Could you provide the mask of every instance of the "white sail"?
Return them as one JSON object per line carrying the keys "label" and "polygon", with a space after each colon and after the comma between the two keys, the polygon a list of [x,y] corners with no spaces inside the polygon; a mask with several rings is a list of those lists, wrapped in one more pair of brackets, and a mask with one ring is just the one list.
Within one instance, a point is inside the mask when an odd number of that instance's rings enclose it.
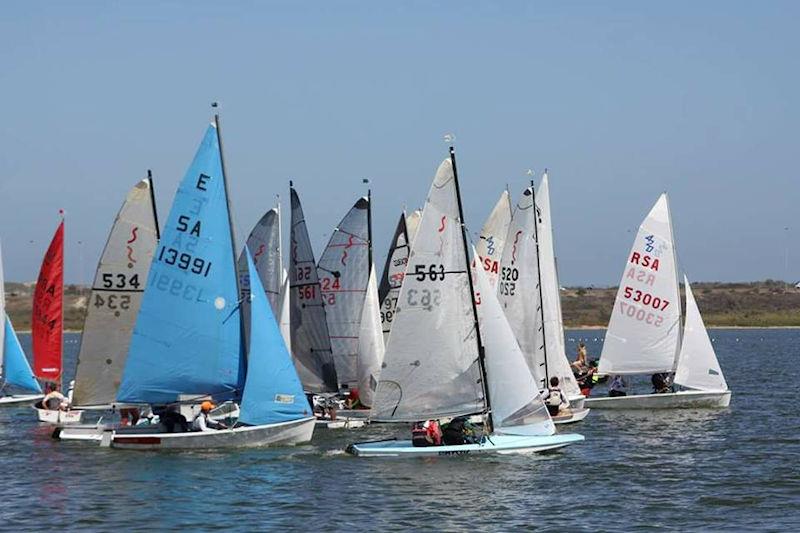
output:
{"label": "white sail", "polygon": [[555,433],[555,427],[542,400],[535,380],[529,369],[524,357],[487,276],[483,269],[476,269],[476,296],[481,322],[481,336],[485,353],[485,363],[494,429],[495,433],[515,435],[551,435]]}
{"label": "white sail", "polygon": [[686,314],[684,332],[679,359],[675,375],[674,382],[686,388],[711,391],[727,391],[728,387],[724,377],[687,278],[684,276],[686,295]]}
{"label": "white sail", "polygon": [[152,258],[159,241],[150,180],[142,179],[128,194],[111,229],[107,242],[98,264],[88,304],[78,357],[73,400],[78,406],[96,406],[112,404],[115,400],[127,357],[133,331],[147,281]]}
{"label": "white sail", "polygon": [[679,346],[680,330],[680,302],[671,219],[667,196],[663,193],[640,226],[628,258],[615,301],[604,343],[598,371],[605,374],[646,374],[674,371]]}
{"label": "white sail", "polygon": [[383,334],[381,324],[377,285],[374,264],[371,270],[361,317],[358,345],[358,389],[361,403],[367,407],[372,405],[375,392],[385,351]]}
{"label": "white sail", "polygon": [[405,273],[411,246],[408,237],[405,212],[400,217],[392,240],[392,244],[387,257],[379,287],[380,315],[385,344],[388,342],[400,290]]}
{"label": "white sail", "polygon": [[509,192],[504,190],[481,230],[479,240],[476,246],[478,262],[483,266],[492,287],[496,286],[500,270],[500,264],[503,254],[504,246],[512,216],[512,210]]}
{"label": "white sail", "polygon": [[357,355],[359,330],[363,303],[369,276],[369,236],[368,221],[370,205],[368,197],[359,198],[334,230],[327,245],[320,258],[317,268],[336,372],[340,385],[355,386],[358,380],[357,369]]}
{"label": "white sail", "polygon": [[416,236],[420,223],[422,216],[422,210],[417,209],[406,216],[406,227],[408,238],[409,244],[413,245],[414,240]]}
{"label": "white sail", "polygon": [[537,231],[539,246],[541,279],[542,311],[544,318],[544,338],[547,363],[547,380],[555,376],[559,378],[560,386],[569,397],[580,396],[580,390],[575,379],[565,352],[565,344],[563,322],[560,301],[560,289],[557,275],[552,222],[550,205],[548,176],[545,172],[536,195],[536,202],[539,214]]}
{"label": "white sail", "polygon": [[450,159],[446,159],[439,167],[429,193],[412,250],[406,275],[404,279],[373,405],[373,419],[389,421],[412,421],[481,412],[484,407],[470,290],[453,170]]}
{"label": "white sail", "polygon": [[283,281],[280,294],[278,315],[280,330],[290,354],[292,353],[291,336],[290,305],[290,292],[291,292],[288,274],[284,268],[283,273]]}
{"label": "white sail", "polygon": [[328,329],[316,264],[300,200],[294,188],[290,188],[291,204],[291,218],[290,293],[291,341],[293,359],[299,376],[306,392],[338,392],[338,382],[332,354]]}
{"label": "white sail", "polygon": [[539,297],[537,257],[535,234],[535,215],[533,207],[533,191],[530,187],[525,189],[518,202],[512,218],[501,263],[500,276],[497,285],[498,298],[530,369],[536,380],[540,390],[546,388],[545,355],[539,308]]}

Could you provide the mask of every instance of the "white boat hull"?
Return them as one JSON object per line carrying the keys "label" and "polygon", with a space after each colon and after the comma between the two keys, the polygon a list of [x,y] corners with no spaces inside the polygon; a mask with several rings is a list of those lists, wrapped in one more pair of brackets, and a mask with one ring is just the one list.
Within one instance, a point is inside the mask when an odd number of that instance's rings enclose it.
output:
{"label": "white boat hull", "polygon": [[11,406],[27,404],[31,404],[43,399],[43,395],[39,394],[32,395],[14,395],[4,396],[0,397],[0,407],[5,406]]}
{"label": "white boat hull", "polygon": [[328,429],[355,429],[364,427],[367,423],[367,419],[341,418],[337,418],[336,420],[322,419],[317,419],[315,424],[317,428]]}
{"label": "white boat hull", "polygon": [[145,450],[172,449],[200,449],[250,447],[273,445],[291,445],[310,442],[315,424],[315,419],[310,417],[288,422],[256,426],[245,426],[229,429],[200,432],[169,433],[147,432],[148,428],[137,427],[103,432],[101,446],[109,446],[113,448]]}
{"label": "white boat hull", "polygon": [[494,435],[477,444],[451,445],[441,446],[415,447],[410,440],[401,441],[397,440],[357,443],[349,445],[346,450],[350,454],[361,457],[435,457],[492,454],[515,454],[536,453],[563,447],[575,443],[583,441],[584,436],[576,434],[558,434],[550,436],[528,436]]}
{"label": "white boat hull", "polygon": [[52,436],[57,439],[71,441],[88,441],[101,442],[104,431],[112,430],[114,426],[106,425],[68,425],[63,427],[57,427],[54,431]]}
{"label": "white boat hull", "polygon": [[586,397],[583,395],[579,395],[571,397],[568,398],[570,406],[573,410],[579,410],[585,408],[585,401]]}
{"label": "white boat hull", "polygon": [[77,424],[81,422],[83,414],[83,411],[77,410],[72,410],[66,411],[56,410],[40,409],[36,407],[32,407],[36,410],[39,422],[55,425],[62,425]]}
{"label": "white boat hull", "polygon": [[569,412],[552,417],[554,424],[559,425],[575,423],[581,421],[587,417],[591,409],[585,408],[571,408]]}
{"label": "white boat hull", "polygon": [[651,394],[610,397],[590,397],[585,400],[585,405],[594,409],[676,409],[707,408],[723,408],[729,406],[731,398],[731,391],[679,391],[674,393]]}

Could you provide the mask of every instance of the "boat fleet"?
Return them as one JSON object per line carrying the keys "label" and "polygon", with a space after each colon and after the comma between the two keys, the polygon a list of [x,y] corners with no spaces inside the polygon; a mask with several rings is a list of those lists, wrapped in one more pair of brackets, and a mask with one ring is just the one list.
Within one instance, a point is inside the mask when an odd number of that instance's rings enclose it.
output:
{"label": "boat fleet", "polygon": [[[33,296],[31,366],[5,310],[0,253],[0,338],[1,406],[31,405],[41,423],[53,425],[55,438],[123,449],[189,449],[300,444],[312,441],[314,430],[353,429],[369,424],[396,424],[398,439],[354,442],[345,450],[357,457],[410,457],[543,452],[583,441],[584,436],[559,429],[585,420],[592,409],[725,408],[731,397],[688,281],[684,276],[685,306],[681,306],[679,274],[667,194],[662,194],[639,228],[625,266],[598,365],[591,379],[613,383],[609,395],[580,385],[566,353],[547,173],[524,189],[517,200],[504,190],[475,242],[471,241],[466,227],[454,148],[439,165],[422,209],[400,215],[380,278],[374,265],[371,193],[357,199],[333,232],[317,262],[298,191],[290,181],[289,247],[283,249],[281,205],[268,209],[238,250],[218,118],[215,114],[176,193],[165,223],[160,228],[151,173],[128,192],[108,235],[91,288],[74,378],[62,395],[64,217],[45,254]],[[412,439],[409,427],[438,428],[440,423],[474,428],[464,440]],[[656,393],[634,393],[630,379],[651,375],[665,386]]]}

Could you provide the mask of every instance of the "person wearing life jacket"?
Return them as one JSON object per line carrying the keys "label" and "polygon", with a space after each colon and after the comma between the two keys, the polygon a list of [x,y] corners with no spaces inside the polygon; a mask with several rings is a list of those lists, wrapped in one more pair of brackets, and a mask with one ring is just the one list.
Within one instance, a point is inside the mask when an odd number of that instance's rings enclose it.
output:
{"label": "person wearing life jacket", "polygon": [[560,382],[558,377],[554,376],[550,380],[550,385],[543,398],[546,406],[551,416],[557,416],[562,408],[569,408],[569,402],[565,394],[560,390],[559,385]]}
{"label": "person wearing life jacket", "polygon": [[204,401],[201,405],[201,412],[194,418],[192,425],[192,431],[212,431],[226,428],[225,424],[214,420],[209,417],[209,412],[216,406],[210,401]]}
{"label": "person wearing life jacket", "polygon": [[416,447],[438,446],[442,444],[442,432],[437,420],[428,420],[428,421],[415,423],[412,427],[412,445]]}
{"label": "person wearing life jacket", "polygon": [[445,425],[442,432],[443,442],[446,445],[454,445],[469,444],[478,442],[479,440],[476,434],[475,428],[469,421],[467,417],[461,416],[453,419]]}
{"label": "person wearing life jacket", "polygon": [[627,381],[623,375],[614,375],[609,385],[609,397],[614,397],[627,396]]}

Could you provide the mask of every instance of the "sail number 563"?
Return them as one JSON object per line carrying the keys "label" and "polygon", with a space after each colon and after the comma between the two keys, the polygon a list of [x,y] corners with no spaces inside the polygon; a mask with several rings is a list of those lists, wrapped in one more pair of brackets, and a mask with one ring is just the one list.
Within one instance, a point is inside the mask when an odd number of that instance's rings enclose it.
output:
{"label": "sail number 563", "polygon": [[417,264],[415,265],[413,274],[417,281],[423,281],[427,278],[433,281],[443,281],[445,278],[445,269],[443,265],[430,264],[429,266]]}

